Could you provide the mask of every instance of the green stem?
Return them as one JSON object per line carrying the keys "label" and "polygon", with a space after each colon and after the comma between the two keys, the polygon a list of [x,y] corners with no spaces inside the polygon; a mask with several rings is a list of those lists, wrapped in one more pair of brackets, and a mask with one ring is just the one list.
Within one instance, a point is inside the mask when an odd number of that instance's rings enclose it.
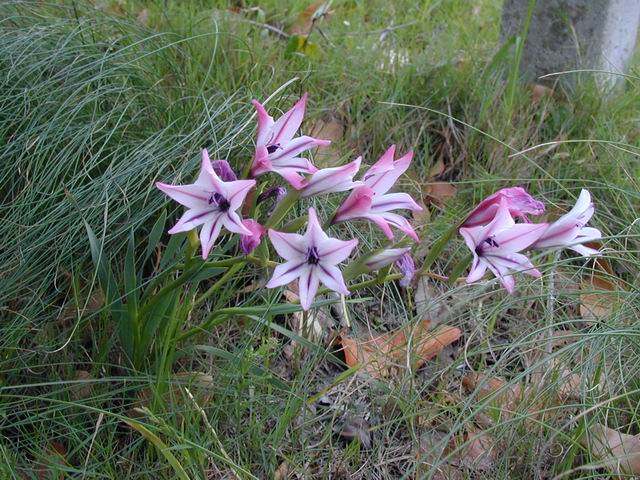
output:
{"label": "green stem", "polygon": [[144,318],[158,301],[164,296],[185,283],[191,280],[196,274],[200,272],[204,265],[204,263],[202,263],[188,270],[184,271],[181,275],[171,282],[163,287],[147,301],[145,305],[140,309],[139,318]]}
{"label": "green stem", "polygon": [[418,273],[422,273],[428,270],[442,252],[448,243],[457,231],[461,222],[458,222],[450,227],[432,246],[423,264]]}
{"label": "green stem", "polygon": [[273,212],[268,220],[265,225],[265,229],[273,228],[277,227],[282,220],[297,201],[300,197],[301,194],[299,190],[291,189],[287,194],[277,205]]}
{"label": "green stem", "polygon": [[448,278],[447,282],[450,286],[454,284],[458,279],[462,273],[462,272],[466,270],[471,263],[473,259],[473,254],[470,252],[459,262],[455,265]]}
{"label": "green stem", "polygon": [[194,306],[197,306],[201,304],[220,288],[244,266],[244,263],[236,263],[227,270],[218,281],[211,286],[208,290],[195,300]]}

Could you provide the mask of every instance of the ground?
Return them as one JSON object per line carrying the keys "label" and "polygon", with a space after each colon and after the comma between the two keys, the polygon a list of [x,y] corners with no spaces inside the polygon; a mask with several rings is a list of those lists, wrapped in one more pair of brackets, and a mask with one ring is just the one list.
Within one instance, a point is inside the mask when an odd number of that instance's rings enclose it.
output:
{"label": "ground", "polygon": [[[575,74],[552,89],[520,82],[514,44],[500,45],[499,33],[500,1],[429,1],[254,2],[106,1],[90,2],[15,2],[0,5],[0,169],[2,204],[0,264],[0,468],[2,478],[609,478],[621,453],[597,446],[605,426],[626,435],[638,434],[638,225],[638,82],[634,68],[617,88],[605,92],[592,74]],[[285,110],[304,92],[310,93],[305,131],[334,140],[333,147],[315,154],[322,166],[338,165],[361,154],[369,165],[393,142],[401,152],[413,147],[416,157],[401,186],[424,203],[426,211],[414,219],[420,238],[415,257],[419,266],[443,234],[482,198],[501,187],[521,185],[549,205],[544,219],[553,219],[570,208],[582,187],[590,189],[596,208],[593,224],[604,233],[598,262],[563,252],[537,254],[543,279],[518,278],[518,291],[510,296],[494,282],[449,285],[442,280],[466,254],[460,237],[449,242],[423,277],[406,290],[393,281],[357,291],[343,308],[339,302],[318,311],[319,334],[304,338],[300,315],[236,315],[179,343],[174,364],[154,369],[153,353],[133,367],[123,356],[109,295],[94,267],[97,250],[124,286],[129,250],[146,283],[171,262],[169,235],[150,240],[162,211],[173,220],[180,211],[152,186],[155,181],[191,180],[202,147],[241,170],[253,155],[252,99],[270,99],[270,108]],[[408,353],[382,373],[346,366],[340,340],[417,328],[428,318],[431,330],[447,324],[460,330],[460,338],[423,365]],[[264,290],[265,270],[255,267],[233,277],[189,314],[185,328],[197,326],[223,307],[283,304],[278,292]],[[340,233],[370,245],[380,234],[366,223],[341,227]],[[314,203],[320,212],[331,212],[338,199]]]}

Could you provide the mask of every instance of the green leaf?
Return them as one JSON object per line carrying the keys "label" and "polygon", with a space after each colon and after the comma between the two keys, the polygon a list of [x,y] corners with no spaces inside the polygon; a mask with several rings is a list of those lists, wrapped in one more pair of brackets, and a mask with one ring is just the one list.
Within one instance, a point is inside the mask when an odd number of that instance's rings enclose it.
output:
{"label": "green leaf", "polygon": [[155,250],[157,246],[164,231],[166,223],[167,213],[164,208],[153,226],[151,231],[148,237],[146,250],[144,258],[143,263],[147,261],[151,256]]}
{"label": "green leaf", "polygon": [[137,431],[146,439],[152,443],[164,457],[173,468],[179,479],[184,480],[190,480],[190,478],[180,463],[174,455],[169,447],[156,435],[144,426],[136,421],[124,418],[123,421],[132,428]]}

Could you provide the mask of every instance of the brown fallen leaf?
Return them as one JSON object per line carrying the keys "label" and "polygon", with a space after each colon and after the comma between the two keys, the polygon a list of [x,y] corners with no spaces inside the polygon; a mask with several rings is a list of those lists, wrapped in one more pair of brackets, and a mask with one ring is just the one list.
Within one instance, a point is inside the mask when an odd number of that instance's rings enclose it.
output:
{"label": "brown fallen leaf", "polygon": [[495,464],[497,457],[496,439],[488,433],[476,430],[463,433],[459,451],[455,437],[450,443],[449,450],[457,450],[453,458],[459,466],[469,468],[473,470],[480,471],[490,470]]}
{"label": "brown fallen leaf", "polygon": [[456,195],[457,191],[456,187],[450,183],[444,182],[432,182],[426,184],[423,189],[425,195],[425,199],[430,203],[433,203],[437,205],[443,205],[451,198]]}
{"label": "brown fallen leaf", "polygon": [[289,27],[288,32],[289,34],[294,35],[307,36],[311,31],[314,22],[322,18],[328,18],[333,12],[329,10],[330,2],[317,1],[312,3],[302,11],[293,24]]}
{"label": "brown fallen leaf", "polygon": [[428,360],[434,357],[448,345],[459,339],[462,333],[460,329],[442,324],[433,330],[429,330],[430,320],[425,320],[415,325],[406,327],[368,339],[355,339],[345,335],[341,335],[340,340],[345,356],[345,361],[350,368],[362,364],[361,371],[375,378],[387,377],[399,370],[406,367],[407,354],[410,350],[414,368],[419,368]]}
{"label": "brown fallen leaf", "polygon": [[553,89],[543,85],[539,84],[535,84],[532,88],[531,97],[531,103],[535,105],[536,104],[540,103],[543,99],[551,97],[553,94]]}
{"label": "brown fallen leaf", "polygon": [[602,463],[598,464],[616,474],[621,474],[640,475],[640,437],[637,435],[631,435],[622,433],[599,424],[593,424],[588,428],[588,432],[582,438],[581,442],[595,457],[599,458]]}
{"label": "brown fallen leaf", "polygon": [[67,450],[65,446],[62,442],[54,440],[54,441],[49,442],[45,456],[41,460],[35,471],[38,480],[49,480],[58,479],[62,480],[64,477],[63,469],[68,463],[66,458],[67,456]]}
{"label": "brown fallen leaf", "polygon": [[332,113],[318,120],[313,126],[310,132],[311,137],[332,141],[331,145],[316,148],[313,153],[315,162],[319,167],[331,167],[336,166],[341,158],[341,152],[336,143],[343,138],[346,126],[338,114]]}
{"label": "brown fallen leaf", "polygon": [[603,276],[593,273],[587,281],[583,282],[582,287],[583,292],[580,297],[580,313],[583,318],[587,320],[593,320],[604,317],[610,314],[616,302],[615,286],[613,282]]}
{"label": "brown fallen leaf", "polygon": [[78,400],[85,399],[90,397],[92,393],[92,383],[95,379],[88,371],[82,370],[77,370],[74,376],[74,380],[82,383],[74,383],[71,387],[71,396],[74,400]]}
{"label": "brown fallen leaf", "polygon": [[429,180],[434,179],[443,173],[444,173],[445,169],[445,165],[444,161],[441,156],[431,168],[429,172]]}
{"label": "brown fallen leaf", "polygon": [[274,480],[285,480],[289,478],[289,467],[287,463],[286,462],[282,462],[279,466],[274,475]]}
{"label": "brown fallen leaf", "polygon": [[488,397],[495,394],[494,403],[499,405],[505,409],[508,413],[512,413],[522,398],[522,394],[520,385],[507,385],[506,381],[500,378],[478,373],[471,373],[463,377],[462,382],[463,386],[470,392],[478,389],[478,399],[483,400]]}

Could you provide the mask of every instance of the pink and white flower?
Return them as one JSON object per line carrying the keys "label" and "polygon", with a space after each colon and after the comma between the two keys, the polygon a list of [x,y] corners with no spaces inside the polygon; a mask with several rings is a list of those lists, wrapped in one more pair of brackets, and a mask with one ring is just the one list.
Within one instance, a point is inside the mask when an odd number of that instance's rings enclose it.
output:
{"label": "pink and white flower", "polygon": [[321,169],[312,174],[311,177],[304,181],[301,190],[301,197],[307,197],[330,193],[348,191],[363,184],[360,182],[354,182],[353,177],[358,171],[360,167],[361,159],[360,157],[344,166]]}
{"label": "pink and white flower", "polygon": [[411,250],[408,246],[407,248],[400,248],[384,249],[375,253],[366,259],[364,263],[369,270],[375,271],[392,264],[400,259]]}
{"label": "pink and white flower", "polygon": [[200,172],[195,184],[179,185],[171,185],[157,182],[155,186],[179,203],[187,207],[187,210],[168,233],[173,234],[189,231],[202,225],[200,236],[203,259],[207,258],[223,226],[230,232],[247,235],[252,233],[242,224],[242,220],[236,212],[241,206],[247,194],[255,185],[255,180],[242,180],[226,182],[222,181],[214,171],[206,149],[202,153],[202,162]]}
{"label": "pink and white flower", "polygon": [[584,256],[598,255],[600,251],[580,244],[596,240],[601,239],[601,233],[597,228],[585,227],[593,215],[595,208],[591,200],[591,196],[588,190],[582,189],[578,199],[574,207],[566,214],[548,226],[540,238],[533,244],[533,248],[538,249],[558,247],[566,247]]}
{"label": "pink and white flower", "polygon": [[271,241],[278,254],[285,259],[286,263],[280,265],[275,268],[273,276],[267,284],[267,288],[273,288],[287,284],[299,278],[299,297],[303,310],[309,310],[321,282],[330,289],[346,296],[350,293],[345,284],[341,271],[336,265],[345,260],[357,245],[357,240],[344,241],[328,237],[322,229],[314,209],[310,207],[308,226],[305,235],[280,232],[270,229],[268,234]]}
{"label": "pink and white flower", "polygon": [[318,170],[309,160],[298,156],[303,152],[315,147],[331,144],[328,140],[315,139],[309,136],[294,137],[303,120],[306,106],[307,94],[304,94],[300,100],[287,112],[276,121],[268,114],[262,104],[255,100],[252,102],[257,112],[258,122],[256,148],[251,174],[257,176],[270,171],[276,172],[286,179],[294,188],[298,189],[302,188],[305,178],[302,174],[312,174]]}
{"label": "pink and white flower", "polygon": [[535,277],[540,277],[541,273],[534,267],[527,257],[519,252],[527,248],[536,242],[548,227],[547,223],[535,224],[516,224],[510,214],[506,198],[501,198],[494,219],[485,226],[459,228],[460,232],[473,255],[473,262],[466,281],[470,283],[480,280],[484,275],[487,269],[491,270],[509,293],[513,292],[515,284],[512,274],[516,272],[522,272]]}
{"label": "pink and white flower", "polygon": [[407,171],[414,153],[410,151],[397,160],[394,161],[395,145],[392,145],[383,155],[365,174],[362,180],[363,186],[359,187],[352,191],[339,208],[334,219],[334,223],[359,218],[370,220],[376,224],[385,234],[389,239],[393,239],[394,235],[391,226],[402,231],[418,242],[417,235],[406,218],[391,211],[399,209],[408,209],[414,211],[419,211],[423,209],[406,193],[387,193],[401,175]]}
{"label": "pink and white flower", "polygon": [[485,199],[468,215],[462,226],[466,228],[474,227],[487,224],[495,217],[502,198],[506,201],[507,207],[512,217],[519,218],[528,224],[529,222],[527,215],[541,215],[545,210],[545,205],[531,196],[521,187],[512,187],[510,188],[504,188],[496,192]]}

